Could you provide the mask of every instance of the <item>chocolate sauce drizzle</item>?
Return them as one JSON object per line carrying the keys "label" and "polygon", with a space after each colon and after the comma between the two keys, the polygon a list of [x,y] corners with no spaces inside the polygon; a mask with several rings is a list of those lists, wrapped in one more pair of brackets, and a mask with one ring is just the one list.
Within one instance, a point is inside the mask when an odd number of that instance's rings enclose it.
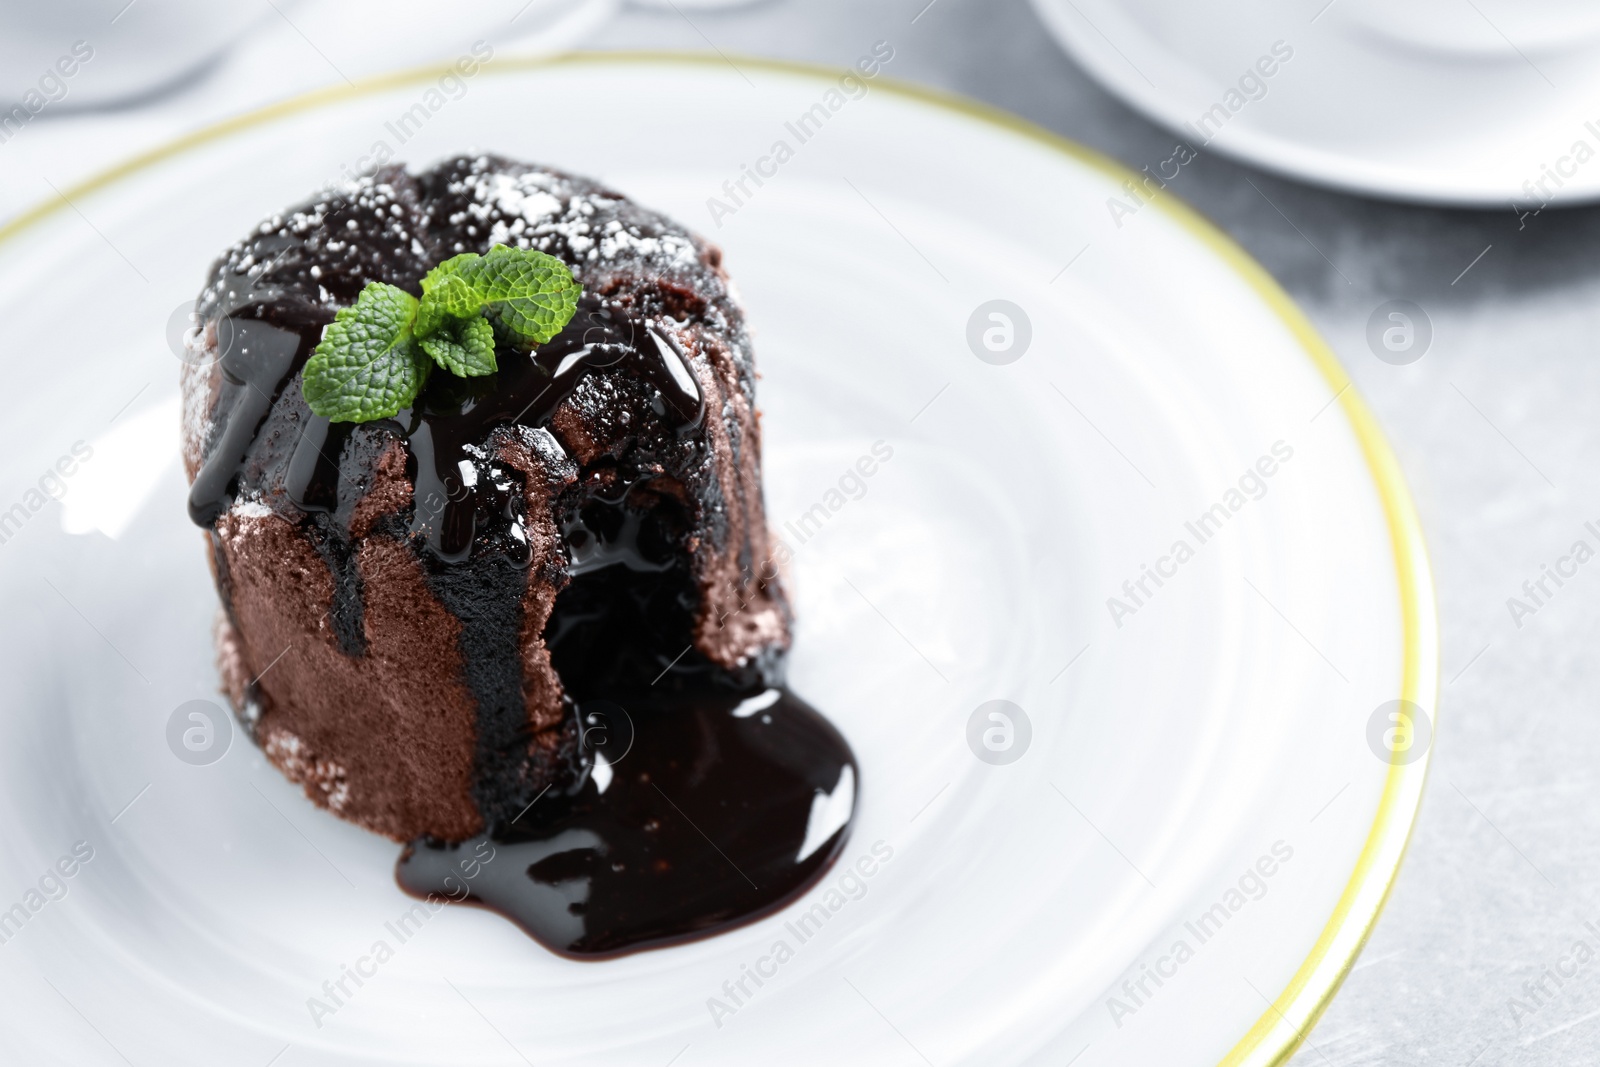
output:
{"label": "chocolate sauce drizzle", "polygon": [[[415,513],[411,529],[438,559],[458,563],[470,555],[476,530],[493,504],[502,512],[507,503],[475,461],[493,429],[508,425],[542,426],[590,372],[603,367],[627,366],[658,389],[657,411],[681,436],[694,432],[704,419],[704,402],[680,344],[659,324],[629,319],[588,293],[583,296],[572,320],[556,337],[530,354],[502,346],[497,353],[498,373],[468,380],[437,370],[413,405],[395,416],[409,447],[408,473],[414,484]],[[188,511],[197,524],[209,527],[226,510],[247,453],[274,402],[320,341],[324,323],[306,323],[295,333],[265,321],[222,316],[215,327],[232,338],[221,361],[224,386],[217,419],[219,434],[191,488]],[[308,413],[287,469],[286,490],[295,506],[308,513],[329,513],[337,508],[342,451],[355,426]]]}
{"label": "chocolate sauce drizzle", "polygon": [[424,536],[429,549],[441,559],[454,562],[465,558],[471,549],[480,513],[490,488],[473,468],[467,449],[482,445],[494,428],[510,425],[542,426],[591,370],[623,364],[641,375],[659,390],[658,411],[682,436],[695,430],[704,418],[704,403],[683,352],[671,335],[655,324],[631,321],[586,294],[568,327],[530,357],[514,353],[499,359],[499,373],[479,379],[461,379],[439,374],[412,409],[401,413],[413,459],[411,468],[417,506],[411,533]]}
{"label": "chocolate sauce drizzle", "polygon": [[196,524],[209,529],[230,504],[234,486],[249,451],[286,382],[310,354],[305,334],[258,320],[222,316],[212,324],[219,348],[224,353],[221,359],[221,388],[216,419],[217,435],[192,484],[188,502],[189,515]]}
{"label": "chocolate sauce drizzle", "polygon": [[[412,406],[390,419],[356,426],[309,414],[298,392],[301,371],[333,315],[327,296],[347,303],[373,277],[412,289],[440,247],[461,251],[475,230],[426,232],[430,255],[378,205],[364,214],[347,202],[324,207],[322,228],[301,239],[263,232],[237,251],[204,308],[222,354],[213,432],[188,500],[193,521],[211,530],[244,486],[273,487],[267,503],[300,523],[334,576],[333,631],[345,655],[366,655],[361,583],[349,523],[378,457],[396,436],[405,441],[414,504],[408,512],[380,519],[373,531],[413,545],[435,598],[461,622],[462,676],[478,703],[473,797],[488,826],[482,837],[458,844],[423,839],[406,846],[396,866],[397,882],[410,894],[478,903],[506,916],[551,950],[577,959],[603,958],[705,936],[777,911],[813,885],[845,845],[860,774],[847,742],[822,716],[783,687],[781,651],[773,647],[734,671],[713,663],[693,645],[700,595],[687,550],[693,530],[685,503],[659,485],[663,464],[642,456],[609,457],[556,503],[567,555],[545,639],[569,705],[564,735],[538,774],[555,784],[529,800],[521,634],[529,552],[523,486],[489,452],[491,434],[505,426],[544,427],[594,372],[612,367],[653,387],[648,407],[688,456],[705,457],[706,402],[664,305],[650,312],[586,292],[562,333],[531,353],[501,345],[497,374],[465,380],[436,369]],[[456,218],[440,201],[432,218]]]}
{"label": "chocolate sauce drizzle", "polygon": [[800,896],[827,869],[846,841],[860,775],[848,744],[822,716],[781,685],[782,665],[775,657],[734,672],[713,664],[689,643],[699,595],[681,546],[687,518],[671,498],[651,498],[640,482],[592,492],[564,524],[572,580],[559,595],[544,635],[554,666],[576,707],[584,769],[574,788],[546,791],[521,810],[507,813],[479,837],[459,845],[425,839],[408,845],[396,867],[397,881],[410,894],[480,904],[507,917],[551,950],[573,958],[596,959],[679,943],[758,919]]}

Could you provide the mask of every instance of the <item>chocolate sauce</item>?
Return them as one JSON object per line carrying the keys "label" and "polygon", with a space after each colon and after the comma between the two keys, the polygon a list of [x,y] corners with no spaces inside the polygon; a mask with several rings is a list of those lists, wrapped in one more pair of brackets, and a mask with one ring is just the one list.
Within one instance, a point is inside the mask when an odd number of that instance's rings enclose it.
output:
{"label": "chocolate sauce", "polygon": [[312,415],[307,419],[290,461],[285,481],[285,488],[293,502],[304,511],[330,513],[338,507],[338,487],[343,449],[356,423],[332,423],[326,417]]}
{"label": "chocolate sauce", "polygon": [[[499,372],[467,380],[436,370],[412,406],[398,415],[411,456],[406,471],[414,484],[416,504],[411,530],[437,558],[455,563],[469,557],[479,527],[506,515],[507,493],[495,486],[477,461],[491,432],[501,426],[543,426],[589,372],[605,366],[628,365],[659,391],[658,413],[681,435],[697,428],[707,411],[681,346],[657,324],[635,322],[586,293],[567,328],[531,354],[502,346],[496,356]],[[339,456],[349,434],[349,424],[332,424],[320,416],[310,416],[291,460],[286,487],[295,506],[308,511],[333,510],[338,498]]]}
{"label": "chocolate sauce", "polygon": [[[454,563],[469,557],[479,524],[504,512],[506,492],[495,487],[477,461],[492,430],[508,425],[542,426],[592,370],[625,364],[658,389],[657,412],[681,435],[691,433],[704,419],[704,401],[688,367],[688,358],[674,338],[654,322],[634,322],[587,293],[572,320],[554,339],[531,354],[503,346],[497,352],[498,373],[468,380],[436,370],[412,407],[396,415],[407,443],[416,505],[411,531],[439,558]],[[221,431],[190,491],[190,514],[196,523],[209,527],[224,510],[250,446],[274,402],[321,339],[322,323],[305,323],[295,332],[263,321],[222,316],[216,328],[232,334],[232,344],[222,360],[224,391],[217,419]],[[285,487],[292,502],[305,512],[331,512],[337,509],[341,454],[354,426],[307,413],[288,468]]]}
{"label": "chocolate sauce", "polygon": [[[462,844],[414,841],[397,862],[396,879],[408,893],[478,903],[507,917],[551,950],[576,958],[603,958],[709,935],[772,913],[802,894],[834,860],[849,833],[859,773],[848,745],[827,720],[779,684],[782,664],[774,658],[753,661],[737,672],[715,665],[691,645],[699,591],[681,547],[689,518],[671,496],[652,493],[649,480],[617,477],[591,488],[563,524],[571,579],[558,596],[543,636],[565,692],[576,703],[581,769],[572,787],[548,789],[519,810],[503,811],[504,788],[488,788],[478,802],[491,826],[486,834]],[[466,642],[482,611],[475,605],[462,616]],[[448,588],[436,580],[437,594],[458,611]],[[480,730],[496,729],[483,719],[484,697],[480,695]],[[492,660],[514,663],[514,648]]]}
{"label": "chocolate sauce", "polygon": [[423,841],[407,846],[397,866],[397,880],[409,894],[476,903],[502,914],[552,951],[574,958],[598,959],[695,939],[758,919],[786,905],[814,884],[845,846],[859,774],[847,743],[825,718],[785,689],[769,689],[745,696],[705,689],[691,696],[586,702],[578,707],[594,765],[576,795],[544,795],[504,829],[458,845]]}
{"label": "chocolate sauce", "polygon": [[192,521],[209,529],[227,508],[230,489],[258,432],[291,374],[307,354],[305,335],[261,321],[225,317],[212,324],[219,334],[219,347],[225,352],[219,363],[223,372],[216,419],[220,430],[191,487],[188,508]]}
{"label": "chocolate sauce", "polygon": [[[571,580],[559,594],[543,636],[566,694],[576,705],[580,767],[571,787],[549,789],[518,810],[504,810],[507,791],[481,757],[477,776],[490,785],[477,800],[490,825],[485,835],[461,844],[413,841],[397,863],[397,880],[408,893],[477,903],[506,916],[550,949],[575,958],[602,958],[704,936],[769,915],[803,893],[833,861],[849,832],[859,774],[847,743],[821,715],[781,686],[781,661],[760,657],[735,672],[712,663],[691,644],[699,591],[682,548],[689,516],[672,496],[652,492],[649,478],[618,477],[591,486],[563,524]],[[482,624],[486,604],[456,604],[453,566],[438,564],[435,593],[463,618],[463,646]],[[503,704],[480,692],[480,731],[503,730],[516,716],[487,720],[485,710]],[[486,664],[515,662],[514,647],[493,656],[467,657]],[[473,566],[485,566],[490,554],[478,553]],[[499,735],[491,749],[513,748]]]}
{"label": "chocolate sauce", "polygon": [[687,364],[687,358],[670,335],[652,323],[634,322],[586,293],[570,323],[556,337],[530,355],[503,349],[497,354],[498,373],[470,380],[436,372],[413,408],[397,417],[406,426],[417,505],[411,533],[423,536],[430,551],[447,562],[465,559],[472,549],[476,529],[494,493],[484,472],[477,470],[469,449],[482,446],[494,428],[511,425],[543,426],[589,372],[604,367],[627,365],[655,386],[661,396],[657,412],[681,435],[694,430],[704,417],[704,404]]}
{"label": "chocolate sauce", "polygon": [[[556,750],[549,751],[527,744],[528,710],[524,692],[523,654],[524,600],[529,580],[527,545],[502,536],[475,547],[470,565],[441,561],[424,552],[420,557],[431,594],[461,623],[457,643],[462,659],[462,680],[472,692],[476,704],[472,798],[487,825],[513,820],[545,782],[578,783],[585,768],[579,751],[576,719],[569,714]],[[405,537],[405,527],[398,521],[392,526],[396,535]]]}

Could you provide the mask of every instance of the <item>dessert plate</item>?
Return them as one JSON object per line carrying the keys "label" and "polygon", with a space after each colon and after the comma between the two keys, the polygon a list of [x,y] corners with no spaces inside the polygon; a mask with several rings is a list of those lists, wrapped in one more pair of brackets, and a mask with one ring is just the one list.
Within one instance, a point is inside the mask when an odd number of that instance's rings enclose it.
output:
{"label": "dessert plate", "polygon": [[[1418,201],[1536,211],[1551,202],[1576,203],[1600,198],[1600,132],[1592,106],[1600,75],[1600,12],[1583,0],[1418,0],[1400,5],[1374,0],[1308,0],[1290,5],[1262,0],[1033,0],[1034,8],[1059,43],[1102,84],[1195,149],[1216,151],[1291,176],[1356,192]],[[1189,157],[1148,161],[1150,171],[1176,181]]]}
{"label": "dessert plate", "polygon": [[793,907],[723,936],[597,964],[555,958],[494,915],[466,907],[417,908],[393,883],[396,846],[312,807],[221,714],[209,627],[217,606],[177,462],[176,333],[214,253],[272,209],[367,164],[439,72],[407,72],[252,115],[155,151],[0,229],[0,288],[11,404],[0,438],[0,653],[7,711],[0,724],[0,995],[12,1008],[0,1041],[7,1063],[406,1064],[1260,1064],[1280,1062],[1325,1005],[1374,922],[1400,860],[1422,787],[1438,657],[1424,544],[1394,460],[1335,359],[1276,285],[1230,241],[1169,197],[1112,226],[1102,205],[1127,176],[1100,158],[1003,115],[876,78],[751,61],[591,55],[554,63],[496,64],[391,152],[420,164],[476,145],[594,175],[718,240],[742,289],[761,364],[769,512],[794,551],[790,581],[799,617],[790,681],[847,735],[860,760],[859,820],[838,866]]}

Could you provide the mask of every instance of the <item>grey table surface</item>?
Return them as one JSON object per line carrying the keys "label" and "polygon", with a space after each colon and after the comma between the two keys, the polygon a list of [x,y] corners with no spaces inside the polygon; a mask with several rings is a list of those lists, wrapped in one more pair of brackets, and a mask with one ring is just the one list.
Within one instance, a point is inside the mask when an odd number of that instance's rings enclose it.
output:
{"label": "grey table surface", "polygon": [[[1592,413],[1600,400],[1600,363],[1591,356],[1600,321],[1600,208],[1555,209],[1522,220],[1512,211],[1458,211],[1364,199],[1290,181],[1207,154],[1186,168],[1170,189],[1228,231],[1287,288],[1335,350],[1391,437],[1421,511],[1435,571],[1444,647],[1433,768],[1408,856],[1380,924],[1335,1001],[1293,1061],[1296,1066],[1373,1064],[1577,1064],[1600,1059],[1600,939],[1583,924],[1600,920],[1590,889],[1600,877],[1600,720],[1591,703],[1600,686],[1593,649],[1600,632],[1600,566],[1582,568],[1532,615],[1514,618],[1506,603],[1581,538],[1600,548],[1583,524],[1600,518]],[[891,74],[997,105],[1139,168],[1170,156],[1174,138],[1109,95],[1059,50],[1024,0],[777,0],[721,12],[670,6],[628,9],[589,43],[592,47],[709,50],[847,65],[882,38],[897,49]],[[1434,325],[1432,345],[1418,362],[1396,367],[1376,359],[1365,341],[1368,316],[1391,298],[1415,301]]]}

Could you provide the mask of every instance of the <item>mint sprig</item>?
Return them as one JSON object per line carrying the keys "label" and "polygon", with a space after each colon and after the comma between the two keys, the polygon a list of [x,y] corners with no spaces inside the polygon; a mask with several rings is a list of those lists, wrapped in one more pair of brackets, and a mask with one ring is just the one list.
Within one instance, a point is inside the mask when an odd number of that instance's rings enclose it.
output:
{"label": "mint sprig", "polygon": [[312,412],[335,421],[362,422],[391,417],[413,402],[435,364],[462,378],[496,373],[495,341],[527,350],[553,339],[573,317],[581,287],[563,262],[542,252],[496,245],[486,254],[466,253],[441,263],[423,278],[421,301],[391,284],[368,283],[353,306],[339,310],[306,366],[301,389]]}

